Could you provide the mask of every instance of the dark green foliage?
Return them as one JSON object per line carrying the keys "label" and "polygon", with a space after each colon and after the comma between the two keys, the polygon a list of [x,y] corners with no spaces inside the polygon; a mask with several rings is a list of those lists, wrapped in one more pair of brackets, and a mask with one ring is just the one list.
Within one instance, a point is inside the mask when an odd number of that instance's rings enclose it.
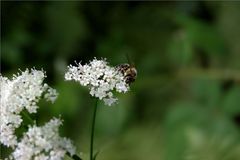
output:
{"label": "dark green foliage", "polygon": [[[217,160],[238,160],[240,156],[240,141],[239,137],[240,125],[240,28],[240,2],[209,2],[205,1],[181,2],[82,2],[75,1],[69,2],[46,1],[42,2],[11,2],[3,1],[1,5],[1,32],[1,73],[6,76],[29,67],[43,68],[47,73],[47,80],[50,85],[57,89],[60,95],[55,104],[41,102],[37,119],[40,124],[59,114],[65,120],[62,129],[62,135],[70,137],[78,147],[77,153],[83,160],[88,159],[91,116],[94,103],[87,90],[76,83],[64,81],[64,73],[68,64],[77,61],[87,62],[95,57],[106,57],[111,64],[115,65],[128,62],[125,55],[129,54],[138,71],[137,80],[131,86],[131,92],[119,96],[119,102],[116,106],[110,107],[105,106],[100,101],[96,123],[96,140],[94,148],[102,151],[97,155],[97,160]],[[2,149],[4,155],[8,152],[6,148]]]}

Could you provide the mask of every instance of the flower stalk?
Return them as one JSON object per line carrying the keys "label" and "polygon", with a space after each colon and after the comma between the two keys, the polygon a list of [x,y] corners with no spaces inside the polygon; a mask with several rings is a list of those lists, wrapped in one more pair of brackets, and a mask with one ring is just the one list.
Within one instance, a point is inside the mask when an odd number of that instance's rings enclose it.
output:
{"label": "flower stalk", "polygon": [[90,160],[93,160],[93,152],[94,138],[95,124],[97,111],[98,101],[98,100],[96,97],[95,104],[93,114],[92,123],[91,132],[90,147]]}

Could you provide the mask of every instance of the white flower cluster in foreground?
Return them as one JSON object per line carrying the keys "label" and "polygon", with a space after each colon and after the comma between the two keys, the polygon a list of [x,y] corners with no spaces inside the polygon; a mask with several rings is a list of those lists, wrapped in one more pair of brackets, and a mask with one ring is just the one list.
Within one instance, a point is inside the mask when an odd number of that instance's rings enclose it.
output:
{"label": "white flower cluster in foreground", "polygon": [[46,84],[43,83],[43,81],[46,76],[44,72],[37,70],[33,69],[29,70],[28,69],[20,74],[16,75],[11,79],[9,79],[0,75],[0,133],[0,141],[3,145],[14,148],[17,143],[17,138],[15,135],[15,129],[19,127],[22,122],[21,111],[26,110],[30,113],[36,113],[38,107],[37,104],[42,95],[48,100],[52,102],[56,99],[58,94],[55,90],[51,88]]}
{"label": "white flower cluster in foreground", "polygon": [[75,154],[75,148],[72,144],[70,140],[64,137],[60,137],[58,133],[59,129],[58,129],[61,124],[62,124],[61,120],[54,118],[44,125],[45,126],[40,127],[34,126],[30,127],[26,133],[24,133],[23,137],[19,143],[18,143],[16,148],[12,155],[13,158],[17,160],[33,160],[31,159],[40,160],[58,160],[63,159],[66,152],[68,152],[72,155]]}
{"label": "white flower cluster in foreground", "polygon": [[73,80],[78,82],[83,86],[87,86],[90,90],[90,94],[95,97],[99,98],[99,99],[104,101],[106,105],[110,105],[114,104],[117,100],[118,99],[114,97],[112,92],[115,90],[118,92],[122,92],[124,93],[128,91],[129,89],[129,85],[125,82],[124,75],[118,70],[114,67],[109,66],[105,59],[99,60],[95,58],[88,64],[83,65],[80,63],[77,64],[77,66],[71,66],[73,65],[68,66],[68,70],[65,74],[65,79],[68,80]]}

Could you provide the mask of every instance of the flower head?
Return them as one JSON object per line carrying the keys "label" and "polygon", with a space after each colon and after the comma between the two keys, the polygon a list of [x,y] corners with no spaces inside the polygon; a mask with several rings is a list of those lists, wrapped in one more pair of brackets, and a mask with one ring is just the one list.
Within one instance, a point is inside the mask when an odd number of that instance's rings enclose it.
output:
{"label": "flower head", "polygon": [[29,127],[28,132],[24,133],[23,137],[17,145],[16,148],[12,154],[12,157],[17,160],[29,160],[33,159],[42,160],[44,159],[49,160],[58,160],[63,159],[64,155],[68,152],[72,155],[76,154],[75,153],[75,148],[70,140],[64,137],[60,137],[58,133],[59,129],[59,127],[62,123],[61,119],[54,118],[44,125],[45,126],[39,127],[35,126]]}
{"label": "flower head", "polygon": [[5,145],[9,147],[14,147],[17,143],[17,138],[14,134],[16,128],[17,128],[21,125],[22,119],[20,114],[23,109],[26,109],[30,113],[36,113],[38,107],[37,103],[43,94],[47,100],[51,101],[55,100],[57,96],[57,92],[46,84],[42,82],[46,76],[43,71],[33,69],[29,70],[28,69],[22,73],[16,75],[11,79],[9,79],[0,75],[0,127],[0,142]]}
{"label": "flower head", "polygon": [[129,85],[125,82],[124,75],[115,67],[113,67],[109,66],[105,59],[99,60],[95,58],[88,64],[83,65],[80,63],[77,64],[77,66],[71,66],[73,65],[68,66],[68,70],[65,74],[65,79],[68,80],[73,80],[79,82],[82,86],[86,86],[88,87],[90,91],[90,95],[91,95],[100,99],[104,101],[104,103],[110,106],[110,105],[114,104],[117,100],[118,99],[113,96],[113,91],[116,90],[117,92],[121,92],[126,93],[129,89]]}

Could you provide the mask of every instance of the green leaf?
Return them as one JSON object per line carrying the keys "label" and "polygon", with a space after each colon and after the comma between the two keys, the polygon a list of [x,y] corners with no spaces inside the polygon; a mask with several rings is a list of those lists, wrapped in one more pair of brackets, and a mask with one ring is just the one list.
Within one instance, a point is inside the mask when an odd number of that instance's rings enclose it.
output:
{"label": "green leaf", "polygon": [[231,89],[226,95],[223,101],[223,106],[222,106],[225,113],[229,114],[230,115],[235,115],[239,113],[240,113],[239,101],[240,93],[240,87],[235,87]]}
{"label": "green leaf", "polygon": [[99,151],[97,151],[94,155],[93,160],[97,160],[96,159],[99,153]]}

